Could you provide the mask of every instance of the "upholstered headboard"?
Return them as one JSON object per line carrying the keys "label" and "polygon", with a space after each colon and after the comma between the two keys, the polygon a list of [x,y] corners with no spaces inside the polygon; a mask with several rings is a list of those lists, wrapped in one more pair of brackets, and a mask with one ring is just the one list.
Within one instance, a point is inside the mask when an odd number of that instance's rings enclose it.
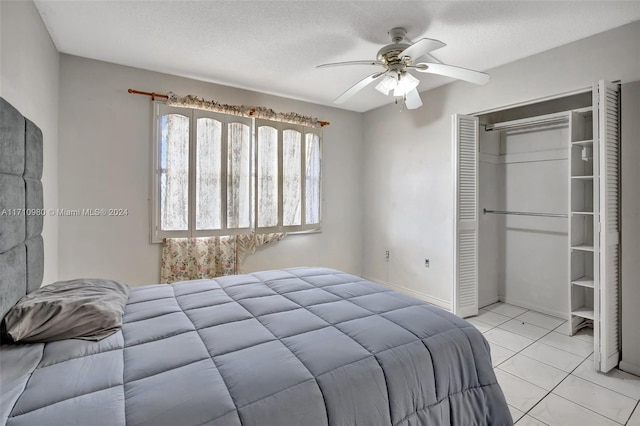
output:
{"label": "upholstered headboard", "polygon": [[0,319],[23,295],[41,286],[44,270],[44,257],[43,240],[41,235],[43,227],[43,189],[41,180],[43,165],[43,140],[41,130],[32,122],[21,115],[19,111],[0,97]]}

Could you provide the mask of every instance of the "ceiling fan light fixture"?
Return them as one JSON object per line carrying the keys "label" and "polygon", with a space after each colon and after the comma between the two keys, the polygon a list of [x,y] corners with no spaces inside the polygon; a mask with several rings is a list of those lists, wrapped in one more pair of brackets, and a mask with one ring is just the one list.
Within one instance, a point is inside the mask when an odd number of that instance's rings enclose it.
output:
{"label": "ceiling fan light fixture", "polygon": [[403,97],[409,92],[414,89],[419,85],[420,81],[408,72],[404,72],[399,75],[398,81],[394,91],[393,95],[397,97]]}
{"label": "ceiling fan light fixture", "polygon": [[395,74],[391,73],[384,76],[384,77],[374,88],[385,95],[389,95],[390,91],[395,90],[398,84],[398,81]]}
{"label": "ceiling fan light fixture", "polygon": [[384,68],[381,72],[374,73],[362,79],[344,92],[333,101],[337,104],[342,104],[354,95],[375,81],[379,81],[375,88],[386,96],[394,95],[396,102],[401,100],[405,102],[407,109],[416,109],[423,105],[417,89],[420,82],[417,78],[408,72],[409,70],[422,73],[434,74],[482,85],[489,82],[489,75],[485,73],[438,62],[420,62],[424,56],[437,49],[443,48],[447,44],[435,39],[423,38],[414,43],[410,42],[406,37],[407,32],[405,28],[397,27],[388,31],[392,43],[379,49],[375,60],[362,60],[332,63],[318,65],[317,68],[321,68],[348,65],[357,65],[376,66]]}

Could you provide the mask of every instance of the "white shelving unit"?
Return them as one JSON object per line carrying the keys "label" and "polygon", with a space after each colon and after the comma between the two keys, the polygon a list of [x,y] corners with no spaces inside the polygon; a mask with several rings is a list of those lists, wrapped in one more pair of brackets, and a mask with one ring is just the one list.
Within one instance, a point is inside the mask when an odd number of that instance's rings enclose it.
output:
{"label": "white shelving unit", "polygon": [[594,259],[598,252],[598,242],[594,235],[598,235],[595,226],[594,220],[597,216],[597,154],[594,162],[594,154],[598,148],[594,147],[593,130],[593,112],[591,107],[571,112],[570,123],[569,162],[569,271],[570,284],[569,289],[571,335],[584,326],[594,327],[597,320],[594,314],[594,277],[597,277],[597,263]]}
{"label": "white shelving unit", "polygon": [[620,140],[619,123],[619,85],[601,81],[594,85],[592,107],[573,111],[570,118],[569,165],[569,312],[570,334],[584,327],[592,327],[594,331],[594,364],[597,370],[604,372],[611,370],[618,364],[620,353],[619,324],[619,251],[620,247],[619,226],[619,151]]}

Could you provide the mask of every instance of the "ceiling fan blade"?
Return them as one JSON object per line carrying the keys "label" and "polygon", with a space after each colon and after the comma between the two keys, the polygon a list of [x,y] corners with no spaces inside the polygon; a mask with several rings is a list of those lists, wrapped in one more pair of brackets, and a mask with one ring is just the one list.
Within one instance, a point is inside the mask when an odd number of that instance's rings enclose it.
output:
{"label": "ceiling fan blade", "polygon": [[462,80],[481,85],[488,83],[490,78],[488,74],[460,67],[450,65],[435,63],[420,63],[410,67],[420,72],[437,74]]}
{"label": "ceiling fan blade", "polygon": [[413,58],[417,58],[442,47],[446,46],[446,44],[438,40],[426,38],[423,38],[410,46],[403,51],[397,56],[400,58],[407,56]]}
{"label": "ceiling fan blade", "polygon": [[384,65],[382,62],[374,60],[359,60],[355,61],[351,61],[332,63],[322,64],[315,67],[317,68],[325,68],[338,66],[353,65]]}
{"label": "ceiling fan blade", "polygon": [[416,109],[422,106],[423,104],[420,96],[417,90],[418,89],[414,89],[408,92],[405,96],[405,104],[408,110],[409,109]]}
{"label": "ceiling fan blade", "polygon": [[334,103],[339,104],[343,103],[346,101],[356,93],[380,77],[386,73],[386,71],[382,72],[376,73],[366,77],[358,82],[334,100]]}

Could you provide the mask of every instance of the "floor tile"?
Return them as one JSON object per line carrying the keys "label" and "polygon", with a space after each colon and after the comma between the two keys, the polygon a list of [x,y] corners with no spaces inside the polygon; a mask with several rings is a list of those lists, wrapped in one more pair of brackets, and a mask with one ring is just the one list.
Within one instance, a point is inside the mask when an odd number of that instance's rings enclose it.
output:
{"label": "floor tile", "polygon": [[535,341],[531,339],[499,328],[495,328],[483,334],[488,341],[517,352],[528,346]]}
{"label": "floor tile", "polygon": [[637,405],[634,412],[633,413],[627,424],[627,426],[640,426],[640,405]]}
{"label": "floor tile", "polygon": [[553,330],[559,333],[564,335],[569,336],[571,335],[571,330],[570,323],[567,321],[566,321]]}
{"label": "floor tile", "polygon": [[498,327],[504,329],[534,340],[538,339],[550,332],[550,330],[530,324],[520,320],[519,318],[515,318],[500,325]]}
{"label": "floor tile", "polygon": [[481,309],[479,312],[478,316],[474,317],[477,320],[492,326],[497,326],[511,319],[510,317],[502,315],[492,312]]}
{"label": "floor tile", "polygon": [[506,316],[513,318],[526,312],[527,309],[505,303],[501,302],[498,302],[483,308],[485,310],[490,311],[494,313]]}
{"label": "floor tile", "polygon": [[567,372],[571,372],[584,361],[585,357],[577,355],[571,353],[540,342],[536,342],[523,350],[521,354],[557,368]]}
{"label": "floor tile", "polygon": [[495,327],[493,326],[485,323],[479,320],[478,320],[474,317],[470,318],[466,318],[467,321],[473,325],[482,333],[483,333],[490,330],[491,329]]}
{"label": "floor tile", "polygon": [[531,324],[544,328],[548,330],[552,330],[556,328],[565,322],[566,320],[555,317],[543,314],[533,311],[528,311],[516,317],[516,318],[525,322]]}
{"label": "floor tile", "polygon": [[558,385],[570,373],[542,363],[533,359],[520,354],[516,354],[501,364],[499,368],[531,383],[549,391]]}
{"label": "floor tile", "polygon": [[571,337],[589,342],[593,345],[594,340],[593,333],[593,329],[589,328],[583,328],[579,330]]}
{"label": "floor tile", "polygon": [[595,372],[593,364],[593,329],[583,329],[571,337],[569,323],[562,319],[499,302],[480,310],[478,315],[469,321],[480,330],[490,344],[494,371],[507,400],[511,414],[517,426],[572,426],[600,426],[613,425],[640,426],[640,378],[616,369],[606,374]]}
{"label": "floor tile", "polygon": [[533,417],[540,420],[549,425],[568,426],[615,426],[617,423],[568,400],[556,395],[552,393],[547,396],[528,413]]}
{"label": "floor tile", "polygon": [[636,400],[640,400],[640,377],[615,369],[605,374],[596,371],[592,359],[590,358],[584,361],[572,374],[627,396]]}
{"label": "floor tile", "polygon": [[496,367],[506,360],[512,356],[516,354],[516,352],[503,347],[494,343],[489,342],[491,350],[492,367]]}
{"label": "floor tile", "polygon": [[552,392],[617,422],[624,424],[630,417],[636,405],[636,400],[575,376],[570,375]]}
{"label": "floor tile", "polygon": [[580,356],[586,356],[593,352],[593,344],[553,331],[546,335],[538,341]]}
{"label": "floor tile", "polygon": [[509,405],[508,407],[512,417],[512,419],[514,423],[518,421],[525,413]]}
{"label": "floor tile", "polygon": [[526,412],[543,398],[547,393],[547,391],[513,375],[499,369],[495,369],[496,376],[499,384],[502,389],[508,404],[521,411]]}
{"label": "floor tile", "polygon": [[546,424],[528,415],[524,415],[517,423],[514,423],[518,426],[547,426]]}

